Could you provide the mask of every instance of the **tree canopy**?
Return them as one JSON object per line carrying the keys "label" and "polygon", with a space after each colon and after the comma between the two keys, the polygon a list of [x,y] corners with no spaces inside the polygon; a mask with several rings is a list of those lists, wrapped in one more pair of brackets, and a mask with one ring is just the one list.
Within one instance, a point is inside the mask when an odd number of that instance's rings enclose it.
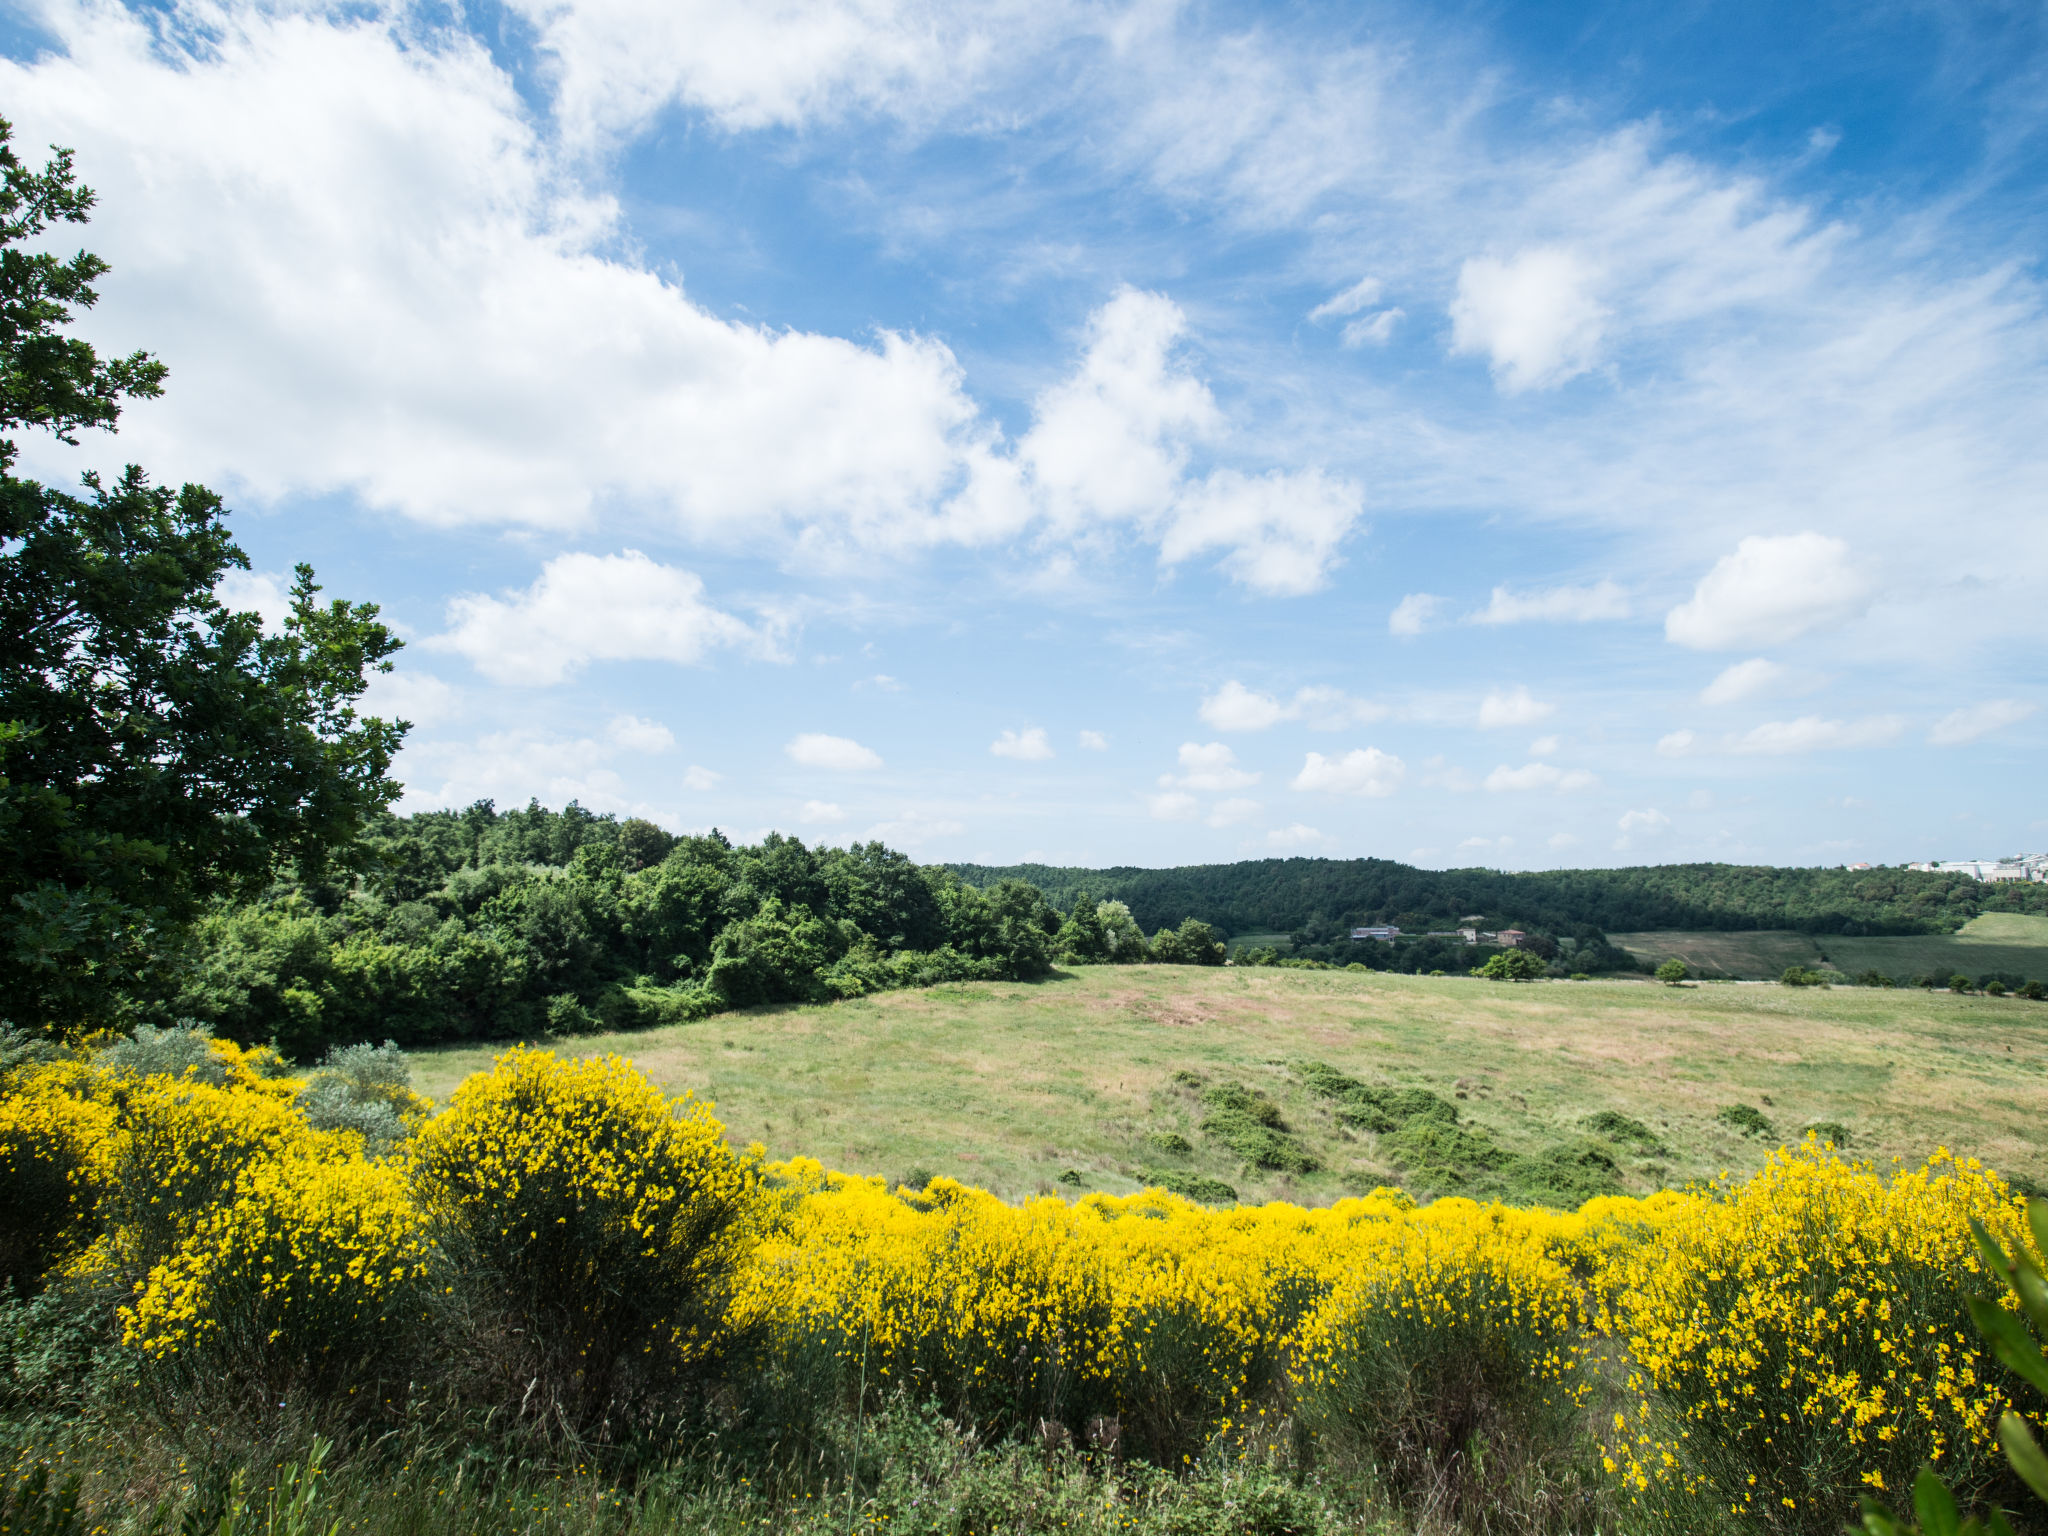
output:
{"label": "tree canopy", "polygon": [[360,829],[400,793],[387,771],[406,727],[355,713],[369,671],[386,668],[399,643],[368,604],[320,603],[311,568],[299,566],[283,630],[268,635],[255,614],[231,612],[213,593],[224,573],[250,564],[227,530],[222,500],[203,486],[157,487],[134,465],[111,484],[87,474],[77,495],[14,476],[20,430],[44,430],[71,444],[79,428],[115,429],[123,402],[160,394],[166,368],[144,352],[109,360],[63,329],[94,303],[107,263],[84,250],[69,259],[23,248],[60,224],[86,222],[94,201],[61,149],[38,171],[20,161],[0,119],[0,854],[0,1009],[16,1023],[58,1033],[113,1022],[130,1006],[146,974],[211,898],[255,893],[288,861],[311,871],[358,856]]}

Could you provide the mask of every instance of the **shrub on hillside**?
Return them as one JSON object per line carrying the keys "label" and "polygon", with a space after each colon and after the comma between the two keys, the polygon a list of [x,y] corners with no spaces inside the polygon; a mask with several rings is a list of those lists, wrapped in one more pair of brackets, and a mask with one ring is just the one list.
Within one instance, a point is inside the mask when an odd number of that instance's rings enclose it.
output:
{"label": "shrub on hillside", "polygon": [[1795,965],[1785,968],[1779,979],[1781,985],[1798,988],[1821,987],[1828,985],[1827,979],[1821,971],[1810,967]]}
{"label": "shrub on hillside", "polygon": [[1546,973],[1548,963],[1532,952],[1520,949],[1509,949],[1492,956],[1473,973],[1484,979],[1517,982],[1534,980]]}
{"label": "shrub on hillside", "polygon": [[1743,1135],[1753,1137],[1770,1137],[1776,1133],[1770,1120],[1754,1107],[1746,1104],[1736,1104],[1723,1107],[1716,1112],[1716,1120]]}
{"label": "shrub on hillside", "polygon": [[468,1389],[545,1431],[587,1436],[621,1432],[664,1393],[688,1388],[727,1347],[726,1308],[734,1276],[763,1212],[756,1159],[730,1150],[708,1108],[686,1096],[672,1103],[632,1065],[617,1057],[566,1062],[543,1050],[514,1050],[465,1083],[410,1144],[410,1168],[420,1203],[462,1275]]}
{"label": "shrub on hillside", "polygon": [[1775,1155],[1763,1175],[1674,1209],[1660,1241],[1624,1253],[1616,1318],[1631,1350],[1630,1392],[1648,1407],[1618,1419],[1608,1457],[1636,1500],[1688,1527],[1728,1510],[1747,1528],[1836,1536],[1864,1491],[1909,1488],[1918,1468],[1929,1463],[1968,1497],[1994,1493],[2007,1478],[1991,1434],[2019,1385],[1971,1323],[1967,1298],[1990,1289],[1968,1225],[1975,1217],[2010,1247],[2025,1242],[2023,1209],[2008,1186],[1977,1164],[1940,1156],[1924,1169],[1884,1179],[1869,1166],[1835,1158],[1810,1142],[1799,1151]]}

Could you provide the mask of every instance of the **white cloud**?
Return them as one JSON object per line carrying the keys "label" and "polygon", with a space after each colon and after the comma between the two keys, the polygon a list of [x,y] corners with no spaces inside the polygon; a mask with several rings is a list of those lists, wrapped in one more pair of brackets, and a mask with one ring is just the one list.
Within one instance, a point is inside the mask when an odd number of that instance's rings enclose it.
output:
{"label": "white cloud", "polygon": [[723,776],[699,765],[692,764],[685,771],[680,781],[683,787],[695,792],[706,792],[714,788]]}
{"label": "white cloud", "polygon": [[1556,705],[1533,699],[1525,685],[1510,690],[1492,690],[1482,700],[1477,721],[1481,728],[1512,727],[1530,725],[1554,713]]}
{"label": "white cloud", "polygon": [[1517,769],[1500,764],[1487,777],[1484,788],[1493,792],[1550,789],[1563,793],[1593,787],[1599,783],[1598,777],[1584,770],[1562,770],[1548,763],[1532,762]]}
{"label": "white cloud", "polygon": [[804,802],[798,813],[799,822],[805,825],[824,825],[836,823],[845,819],[845,812],[838,804],[812,799]]}
{"label": "white cloud", "polygon": [[400,775],[408,789],[398,808],[401,812],[462,807],[481,799],[520,804],[532,797],[557,807],[574,800],[595,811],[644,816],[674,827],[674,815],[636,796],[614,764],[629,748],[608,736],[567,738],[539,731],[515,730],[487,734],[470,742],[436,741],[405,748]]}
{"label": "white cloud", "polygon": [[1353,315],[1377,303],[1383,291],[1383,284],[1376,278],[1367,276],[1310,311],[1308,318],[1312,322]]}
{"label": "white cloud", "polygon": [[266,633],[275,635],[282,632],[291,607],[287,580],[278,574],[229,569],[215,585],[214,595],[233,612],[256,612]]}
{"label": "white cloud", "polygon": [[1660,738],[1655,749],[1660,755],[1674,757],[1689,755],[1693,750],[1697,741],[1695,733],[1688,729],[1680,729],[1667,734]]}
{"label": "white cloud", "polygon": [[1391,338],[1395,327],[1406,314],[1400,307],[1392,307],[1351,321],[1344,326],[1340,334],[1341,344],[1347,348],[1385,345]]}
{"label": "white cloud", "polygon": [[1033,727],[1023,730],[1005,729],[989,748],[991,755],[1022,761],[1041,761],[1053,758],[1055,754],[1049,742],[1047,733],[1043,728]]}
{"label": "white cloud", "polygon": [[1215,804],[1206,818],[1207,825],[1219,828],[1240,824],[1256,818],[1264,808],[1259,802],[1246,798],[1229,798]]}
{"label": "white cloud", "polygon": [[1884,745],[1898,738],[1906,722],[1898,716],[1875,716],[1856,721],[1826,720],[1816,716],[1806,716],[1790,721],[1765,723],[1729,741],[1727,749],[1738,754],[1787,755],[1823,750],[1850,749]]}
{"label": "white cloud", "polygon": [[1211,550],[1226,550],[1219,567],[1242,584],[1264,594],[1288,596],[1312,592],[1324,586],[1338,546],[1362,512],[1363,495],[1356,483],[1312,469],[1248,475],[1227,467],[1188,487],[1178,499],[1160,542],[1162,562],[1171,565]]}
{"label": "white cloud", "polygon": [[675,744],[673,733],[664,725],[629,714],[622,714],[613,718],[606,729],[608,738],[624,750],[644,754],[658,754],[672,749]]}
{"label": "white cloud", "polygon": [[1700,580],[1691,599],[1670,611],[1666,619],[1667,639],[1690,648],[1711,650],[1783,643],[1819,627],[1838,623],[1862,613],[1872,588],[1868,576],[1851,564],[1848,544],[1842,539],[1810,531],[1791,535],[1745,537]]}
{"label": "white cloud", "polygon": [[1671,818],[1656,808],[1626,811],[1619,819],[1617,825],[1621,835],[1616,840],[1614,845],[1617,850],[1629,848],[1636,838],[1659,834],[1671,827]]}
{"label": "white cloud", "polygon": [[1555,735],[1547,735],[1537,739],[1530,744],[1529,755],[1533,758],[1542,758],[1555,755],[1559,751],[1561,744],[1560,738]]}
{"label": "white cloud", "polygon": [[897,848],[914,849],[963,834],[967,830],[964,823],[946,816],[934,815],[919,810],[907,810],[896,818],[877,822],[862,834],[863,840],[880,841]]}
{"label": "white cloud", "polygon": [[785,747],[785,753],[791,760],[804,766],[843,772],[873,770],[884,765],[880,756],[868,748],[848,738],[819,733],[805,733],[793,738]]}
{"label": "white cloud", "polygon": [[1199,718],[1218,730],[1242,732],[1262,730],[1291,717],[1290,709],[1273,696],[1254,692],[1235,680],[1228,680],[1215,693],[1204,698],[1198,709]]}
{"label": "white cloud", "polygon": [[463,707],[462,694],[437,677],[407,669],[401,666],[388,673],[372,673],[357,705],[358,713],[387,720],[406,720],[418,727],[430,727],[447,722],[460,714]]}
{"label": "white cloud", "polygon": [[1091,730],[1082,730],[1078,733],[1077,742],[1079,747],[1085,750],[1102,751],[1107,749],[1108,743],[1106,736],[1102,732]]}
{"label": "white cloud", "polygon": [[1178,759],[1181,770],[1180,776],[1162,775],[1161,786],[1192,790],[1218,792],[1246,787],[1258,781],[1260,774],[1238,768],[1233,750],[1221,742],[1203,744],[1188,742],[1179,747]]}
{"label": "white cloud", "polygon": [[1413,636],[1422,633],[1441,607],[1443,601],[1440,597],[1425,593],[1414,593],[1403,597],[1390,614],[1388,625],[1390,634],[1401,636]]}
{"label": "white cloud", "polygon": [[1497,386],[1506,393],[1557,386],[1594,366],[1608,311],[1594,295],[1597,273],[1580,254],[1558,247],[1535,247],[1507,259],[1480,257],[1464,262],[1451,308],[1453,354],[1487,354]]}
{"label": "white cloud", "polygon": [[1390,796],[1397,790],[1405,775],[1405,766],[1400,758],[1373,748],[1353,749],[1340,757],[1327,757],[1311,751],[1291,785],[1296,790],[1378,797]]}
{"label": "white cloud", "polygon": [[1494,625],[1533,621],[1586,622],[1627,618],[1631,608],[1626,594],[1617,584],[1605,580],[1586,586],[1553,588],[1517,593],[1504,586],[1494,587],[1488,607],[1472,615],[1469,622]]}
{"label": "white cloud", "polygon": [[690,664],[715,647],[762,644],[762,637],[745,623],[703,601],[703,582],[691,572],[657,563],[636,550],[615,555],[565,554],[549,560],[532,587],[502,596],[470,595],[453,598],[448,606],[449,631],[427,643],[462,654],[494,681],[510,684],[558,684],[592,661],[648,660]]}
{"label": "white cloud", "polygon": [[853,686],[856,691],[871,689],[875,691],[892,693],[905,691],[906,685],[891,675],[878,673],[864,679],[858,680]]}
{"label": "white cloud", "polygon": [[2035,714],[2037,706],[2031,703],[2010,699],[1998,699],[1960,708],[1942,717],[1932,728],[1928,739],[1932,744],[1945,746],[1966,744]]}
{"label": "white cloud", "polygon": [[1273,696],[1255,692],[1232,679],[1202,701],[1197,714],[1204,722],[1219,730],[1238,732],[1260,731],[1282,721],[1303,720],[1314,729],[1333,730],[1383,719],[1388,712],[1384,705],[1354,697],[1329,686],[1312,686],[1299,689],[1292,700],[1285,703]]}
{"label": "white cloud", "polygon": [[1195,819],[1199,812],[1199,803],[1194,795],[1176,791],[1169,791],[1150,795],[1146,799],[1150,814],[1156,819],[1171,821],[1185,821]]}
{"label": "white cloud", "polygon": [[1722,706],[1738,703],[1772,690],[1785,675],[1785,667],[1765,658],[1753,658],[1730,666],[1716,676],[1701,693],[1702,702],[1711,706]]}
{"label": "white cloud", "polygon": [[1277,849],[1288,849],[1314,846],[1324,842],[1324,834],[1312,827],[1299,823],[1295,823],[1283,828],[1273,829],[1266,834],[1264,841],[1267,846]]}

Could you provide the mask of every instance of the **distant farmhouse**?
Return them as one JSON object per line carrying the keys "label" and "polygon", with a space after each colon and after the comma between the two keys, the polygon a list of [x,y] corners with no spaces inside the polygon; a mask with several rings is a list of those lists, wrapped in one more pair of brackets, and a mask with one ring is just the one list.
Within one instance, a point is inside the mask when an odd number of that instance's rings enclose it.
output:
{"label": "distant farmhouse", "polygon": [[1911,863],[1907,867],[1914,871],[1959,874],[1984,882],[2019,882],[2048,883],[2048,853],[2037,853],[1996,860],[1932,861]]}
{"label": "distant farmhouse", "polygon": [[[1485,943],[1505,948],[1516,948],[1528,937],[1525,931],[1511,928],[1497,932],[1481,930],[1468,926],[1454,930],[1428,933],[1424,937],[1437,938],[1461,938],[1466,945]],[[1398,926],[1386,925],[1354,927],[1348,936],[1354,941],[1370,941],[1391,942],[1401,936],[1402,931]]]}

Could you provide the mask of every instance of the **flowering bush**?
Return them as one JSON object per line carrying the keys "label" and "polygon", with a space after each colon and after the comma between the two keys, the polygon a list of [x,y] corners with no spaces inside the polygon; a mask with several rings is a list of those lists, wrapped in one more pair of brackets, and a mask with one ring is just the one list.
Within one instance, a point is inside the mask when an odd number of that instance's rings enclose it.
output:
{"label": "flowering bush", "polygon": [[152,1269],[132,1306],[123,1310],[124,1342],[159,1360],[178,1358],[228,1372],[236,1380],[272,1392],[304,1382],[338,1384],[343,1372],[374,1372],[379,1364],[403,1357],[402,1342],[420,1320],[429,1257],[422,1222],[409,1197],[402,1170],[390,1163],[284,1155],[245,1168],[232,1193],[203,1214],[172,1255]]}
{"label": "flowering bush", "polygon": [[447,1110],[426,1123],[411,1145],[409,1166],[417,1197],[466,1277],[479,1363],[492,1393],[504,1394],[569,1431],[583,1433],[717,1355],[726,1343],[727,1295],[761,1213],[757,1157],[729,1149],[708,1107],[686,1096],[672,1103],[642,1074],[618,1056],[568,1062],[542,1050],[512,1050],[458,1088]]}
{"label": "flowering bush", "polygon": [[1991,1434],[2017,1383],[1996,1361],[1968,1315],[1967,1296],[1993,1290],[1968,1230],[1973,1215],[2009,1245],[2025,1242],[2022,1204],[1994,1173],[1942,1153],[1920,1170],[1882,1179],[1868,1164],[1845,1161],[1809,1142],[1778,1156],[1754,1179],[1688,1202],[1653,1241],[1621,1254],[1616,1319],[1629,1344],[1635,1412],[1616,1415],[1607,1458],[1640,1505],[1672,1509],[1704,1497],[1756,1528],[1821,1533],[1840,1529],[1859,1490],[1909,1488],[1916,1468],[1929,1462],[1955,1486],[1975,1493],[2002,1473]]}
{"label": "flowering bush", "polygon": [[0,1295],[10,1282],[19,1289],[31,1289],[54,1263],[95,1235],[101,1200],[108,1180],[108,1151],[114,1127],[113,1111],[92,1096],[92,1078],[81,1068],[67,1062],[20,1067],[7,1077],[7,1096],[0,1099]]}

